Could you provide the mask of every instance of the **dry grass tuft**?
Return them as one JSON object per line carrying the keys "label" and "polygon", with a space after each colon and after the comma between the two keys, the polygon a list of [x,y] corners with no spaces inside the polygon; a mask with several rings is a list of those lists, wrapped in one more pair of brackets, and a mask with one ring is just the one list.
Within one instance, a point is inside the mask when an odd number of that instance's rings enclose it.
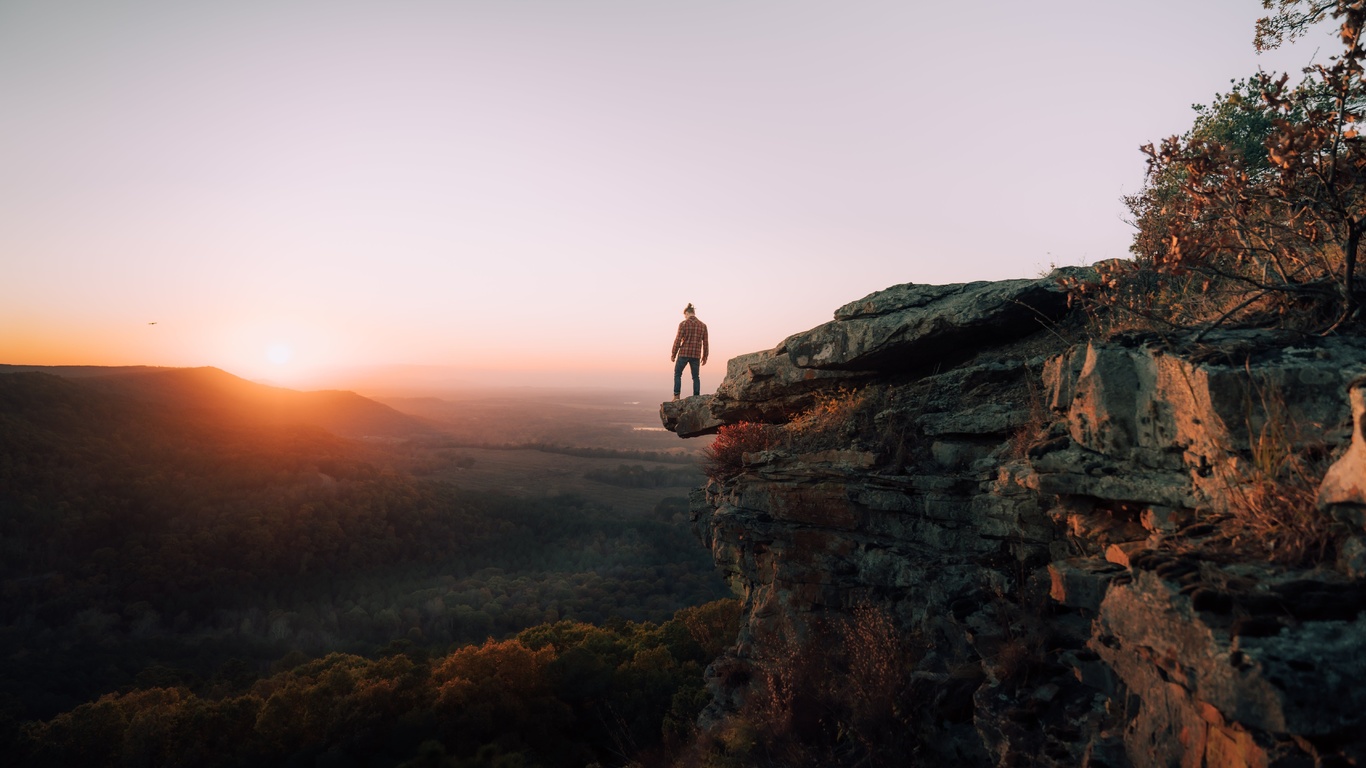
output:
{"label": "dry grass tuft", "polygon": [[851,448],[872,451],[896,467],[904,466],[908,449],[907,436],[913,432],[913,414],[915,410],[899,405],[897,393],[882,387],[855,389],[841,387],[831,392],[818,395],[815,404],[784,426],[785,447],[795,452],[810,452]]}
{"label": "dry grass tuft", "polygon": [[1302,439],[1299,427],[1286,404],[1284,395],[1270,386],[1253,386],[1255,400],[1248,398],[1246,422],[1251,441],[1246,459],[1236,461],[1219,472],[1229,503],[1229,515],[1219,523],[1213,535],[1193,545],[1177,546],[1223,557],[1256,558],[1287,566],[1312,566],[1333,560],[1343,532],[1339,525],[1316,509],[1317,490],[1333,458],[1323,442]]}
{"label": "dry grass tuft", "polygon": [[1316,509],[1317,490],[1331,461],[1328,450],[1319,444],[1298,448],[1288,432],[1293,426],[1283,413],[1268,412],[1268,420],[1252,441],[1250,460],[1243,466],[1241,474],[1227,482],[1232,516],[1223,528],[1229,544],[1236,549],[1260,555],[1272,562],[1288,565],[1310,565],[1323,562],[1335,556],[1339,528],[1329,517]]}
{"label": "dry grass tuft", "polygon": [[1322,562],[1335,554],[1337,531],[1332,519],[1316,510],[1317,490],[1331,462],[1330,454],[1325,445],[1302,440],[1282,392],[1264,386],[1256,388],[1263,416],[1261,427],[1254,430],[1251,414],[1246,420],[1252,436],[1250,458],[1242,483],[1231,486],[1235,535],[1239,542],[1253,548],[1262,548],[1273,562],[1298,565]]}
{"label": "dry grass tuft", "polygon": [[788,423],[787,430],[794,441],[820,443],[824,438],[845,436],[856,425],[867,400],[863,391],[841,387],[832,392],[818,394],[814,405]]}
{"label": "dry grass tuft", "polygon": [[1032,374],[1024,377],[1027,388],[1027,403],[1029,410],[1029,417],[1027,422],[1016,429],[1011,435],[1008,442],[1009,449],[1008,456],[1014,459],[1023,459],[1028,453],[1030,449],[1045,442],[1053,436],[1053,428],[1057,420],[1047,407],[1046,396],[1039,383],[1039,375]]}

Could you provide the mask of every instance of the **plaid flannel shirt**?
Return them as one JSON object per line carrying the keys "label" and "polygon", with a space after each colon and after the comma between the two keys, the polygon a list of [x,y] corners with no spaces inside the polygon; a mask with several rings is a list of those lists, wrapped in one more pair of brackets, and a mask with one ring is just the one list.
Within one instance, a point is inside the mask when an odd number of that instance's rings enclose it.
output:
{"label": "plaid flannel shirt", "polygon": [[671,354],[671,361],[679,356],[706,359],[709,353],[707,326],[693,315],[680,323]]}

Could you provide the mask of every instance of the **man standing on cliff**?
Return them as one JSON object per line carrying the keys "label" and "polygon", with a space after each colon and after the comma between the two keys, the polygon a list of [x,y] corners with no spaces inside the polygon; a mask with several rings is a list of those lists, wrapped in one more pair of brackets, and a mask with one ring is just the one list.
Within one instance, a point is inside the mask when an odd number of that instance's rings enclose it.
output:
{"label": "man standing on cliff", "polygon": [[705,366],[709,352],[707,326],[696,318],[693,306],[690,302],[683,311],[685,318],[679,325],[671,354],[671,361],[675,361],[673,385],[673,398],[676,402],[680,398],[682,372],[685,366],[690,366],[693,386],[693,397],[700,394],[699,364]]}

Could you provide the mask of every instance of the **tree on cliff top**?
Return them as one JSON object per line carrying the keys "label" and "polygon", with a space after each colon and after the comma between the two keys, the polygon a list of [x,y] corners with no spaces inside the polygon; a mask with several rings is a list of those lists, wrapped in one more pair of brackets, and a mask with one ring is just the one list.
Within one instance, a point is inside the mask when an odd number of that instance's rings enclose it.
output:
{"label": "tree on cliff top", "polygon": [[1312,27],[1325,19],[1341,4],[1336,0],[1261,0],[1263,8],[1274,13],[1257,21],[1254,45],[1259,52],[1277,48],[1285,42],[1289,42],[1301,37]]}
{"label": "tree on cliff top", "polygon": [[1126,309],[1177,328],[1209,328],[1224,324],[1277,325],[1322,333],[1357,316],[1362,296],[1356,273],[1366,222],[1366,145],[1358,134],[1366,107],[1366,57],[1362,37],[1366,6],[1361,0],[1263,0],[1274,13],[1258,22],[1256,44],[1263,49],[1302,35],[1321,19],[1337,21],[1342,50],[1327,63],[1306,67],[1304,81],[1292,87],[1288,77],[1261,73],[1241,82],[1207,106],[1196,106],[1197,120],[1189,133],[1141,148],[1149,158],[1145,190],[1126,199],[1138,230],[1132,248],[1136,261],[1103,269],[1098,286],[1073,286],[1081,293],[1100,294],[1100,304]]}

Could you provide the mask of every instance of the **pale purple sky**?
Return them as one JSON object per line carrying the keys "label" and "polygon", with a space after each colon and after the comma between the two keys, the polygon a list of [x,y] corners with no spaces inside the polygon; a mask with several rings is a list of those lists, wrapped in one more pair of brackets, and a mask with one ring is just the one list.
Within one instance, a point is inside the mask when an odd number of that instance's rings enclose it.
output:
{"label": "pale purple sky", "polygon": [[337,367],[406,364],[453,370],[461,380],[544,384],[650,384],[669,378],[668,349],[683,306],[692,301],[711,329],[714,359],[702,372],[709,392],[729,359],[827,321],[840,305],[899,282],[942,283],[1035,276],[1049,268],[1126,256],[1131,234],[1119,197],[1141,188],[1144,166],[1138,145],[1187,129],[1194,104],[1261,68],[1291,71],[1334,50],[1326,35],[1270,57],[1252,51],[1257,0],[974,2],[758,0],[176,1],[0,0],[0,363],[214,365],[248,377],[317,386]]}

